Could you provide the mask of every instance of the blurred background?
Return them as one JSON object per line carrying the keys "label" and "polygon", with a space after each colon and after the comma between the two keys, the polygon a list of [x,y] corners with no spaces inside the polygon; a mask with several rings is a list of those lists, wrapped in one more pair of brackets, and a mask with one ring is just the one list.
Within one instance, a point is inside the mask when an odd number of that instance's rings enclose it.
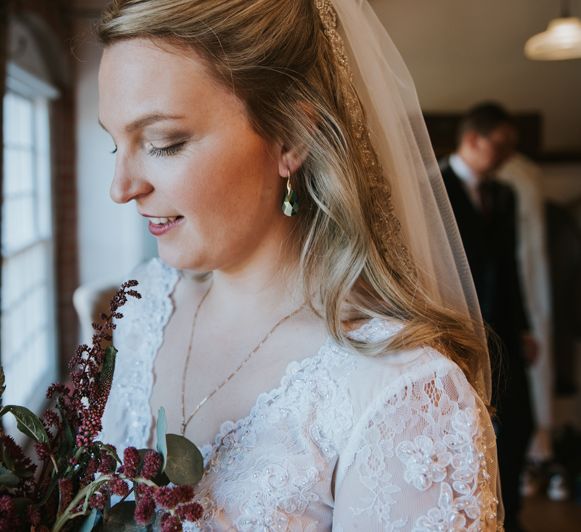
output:
{"label": "blurred background", "polygon": [[[513,187],[519,199],[519,230],[521,234],[519,265],[525,297],[540,352],[539,361],[529,369],[538,431],[532,445],[522,490],[527,497],[522,522],[531,531],[581,530],[581,179],[581,21],[581,0],[486,0],[373,0],[369,1],[396,43],[414,78],[436,155],[445,156],[454,150],[458,120],[468,108],[482,101],[496,100],[514,115],[519,131],[519,155],[497,174]],[[8,380],[4,403],[25,404],[41,410],[47,385],[58,379],[77,342],[90,340],[90,322],[103,296],[141,262],[156,254],[155,242],[133,205],[119,206],[110,201],[108,190],[114,166],[113,141],[97,125],[97,72],[101,49],[92,31],[105,0],[0,0],[0,87],[3,93],[1,151],[1,362]],[[552,24],[554,33],[532,41],[525,53],[525,43]],[[569,58],[563,59],[562,32],[569,41]],[[555,28],[555,19],[569,19],[570,28]]]}

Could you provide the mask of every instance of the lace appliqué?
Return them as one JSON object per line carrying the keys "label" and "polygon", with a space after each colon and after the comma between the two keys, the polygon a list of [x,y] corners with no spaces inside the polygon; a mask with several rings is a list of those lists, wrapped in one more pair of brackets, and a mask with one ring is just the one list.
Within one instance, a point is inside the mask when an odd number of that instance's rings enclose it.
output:
{"label": "lace appliqu\u00e9", "polygon": [[249,416],[238,421],[224,423],[216,438],[208,460],[206,473],[198,488],[199,496],[198,500],[205,508],[203,523],[198,523],[201,530],[213,530],[213,523],[219,522],[221,514],[234,512],[235,530],[292,530],[296,518],[304,514],[309,506],[320,501],[319,493],[329,481],[339,448],[346,438],[353,423],[353,412],[345,383],[355,362],[353,357],[328,341],[315,356],[290,364],[278,388],[260,395]]}
{"label": "lace appliqu\u00e9", "polygon": [[407,375],[398,392],[383,400],[380,408],[375,408],[367,423],[363,445],[357,454],[357,464],[360,482],[367,488],[367,495],[359,501],[359,507],[353,509],[354,515],[374,514],[385,530],[397,530],[407,525],[407,517],[394,518],[395,503],[402,500],[403,483],[394,481],[395,467],[391,458],[396,457],[403,468],[403,480],[422,493],[439,485],[437,504],[415,520],[412,530],[416,532],[463,530],[495,530],[497,500],[492,489],[493,481],[488,471],[495,468],[493,429],[486,423],[487,415],[469,386],[460,384],[461,369],[447,367],[445,373],[434,371],[426,379],[411,381]]}
{"label": "lace appliqu\u00e9", "polygon": [[[430,509],[427,514],[418,519],[413,530],[417,532],[439,530],[444,526],[446,530],[466,530],[473,531],[482,530],[481,515],[486,519],[486,508],[495,507],[498,502],[487,488],[490,478],[487,469],[485,449],[486,445],[483,440],[483,431],[478,418],[479,414],[476,409],[469,407],[454,413],[451,419],[451,431],[443,437],[443,441],[434,442],[429,436],[418,436],[412,441],[401,442],[397,447],[396,455],[405,466],[404,480],[422,491],[429,489],[433,483],[442,482],[438,504],[438,508]],[[447,478],[450,470],[452,484],[443,481]],[[490,519],[496,518],[493,511]]]}

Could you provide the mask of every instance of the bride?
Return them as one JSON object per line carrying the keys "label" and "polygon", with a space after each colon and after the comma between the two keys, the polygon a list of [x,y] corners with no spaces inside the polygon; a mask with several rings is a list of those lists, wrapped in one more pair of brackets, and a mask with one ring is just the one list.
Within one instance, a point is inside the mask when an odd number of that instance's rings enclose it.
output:
{"label": "bride", "polygon": [[495,443],[489,413],[489,365],[482,325],[458,234],[428,141],[411,79],[391,41],[365,0],[115,0],[104,13],[98,30],[105,47],[100,70],[100,121],[115,141],[116,165],[110,195],[118,203],[134,202],[158,242],[159,256],[133,273],[144,299],[128,304],[114,338],[119,352],[114,382],[104,419],[104,439],[121,447],[151,445],[153,414],[165,406],[169,432],[184,434],[202,448],[207,468],[197,494],[207,513],[196,526],[204,530],[491,530],[501,528]]}

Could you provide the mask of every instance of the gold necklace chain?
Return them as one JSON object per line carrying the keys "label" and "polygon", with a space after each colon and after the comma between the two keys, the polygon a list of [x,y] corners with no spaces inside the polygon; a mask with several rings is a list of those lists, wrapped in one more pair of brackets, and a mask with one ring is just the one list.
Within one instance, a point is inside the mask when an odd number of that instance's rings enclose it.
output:
{"label": "gold necklace chain", "polygon": [[274,325],[260,341],[246,356],[236,369],[229,374],[223,381],[199,402],[186,419],[185,404],[185,397],[186,381],[189,368],[196,325],[199,312],[212,287],[211,283],[204,295],[198,304],[193,317],[190,337],[186,359],[182,376],[181,403],[182,416],[181,427],[181,434],[185,435],[186,428],[193,418],[208,400],[210,399],[236,376],[237,373],[249,362],[252,357],[264,344],[280,325],[300,312],[305,305],[305,303],[290,313],[278,320]]}

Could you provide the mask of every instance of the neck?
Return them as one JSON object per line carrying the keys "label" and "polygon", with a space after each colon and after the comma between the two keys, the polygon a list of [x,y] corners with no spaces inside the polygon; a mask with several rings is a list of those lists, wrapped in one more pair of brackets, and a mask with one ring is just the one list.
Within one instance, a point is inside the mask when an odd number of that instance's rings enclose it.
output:
{"label": "neck", "polygon": [[292,243],[291,220],[283,219],[279,227],[272,230],[268,238],[261,239],[259,245],[242,259],[238,258],[231,264],[212,271],[212,286],[205,304],[208,310],[212,309],[219,310],[223,318],[239,319],[243,316],[259,316],[263,314],[270,315],[287,312],[301,305],[304,301],[303,288],[299,273],[298,263],[299,250]]}

